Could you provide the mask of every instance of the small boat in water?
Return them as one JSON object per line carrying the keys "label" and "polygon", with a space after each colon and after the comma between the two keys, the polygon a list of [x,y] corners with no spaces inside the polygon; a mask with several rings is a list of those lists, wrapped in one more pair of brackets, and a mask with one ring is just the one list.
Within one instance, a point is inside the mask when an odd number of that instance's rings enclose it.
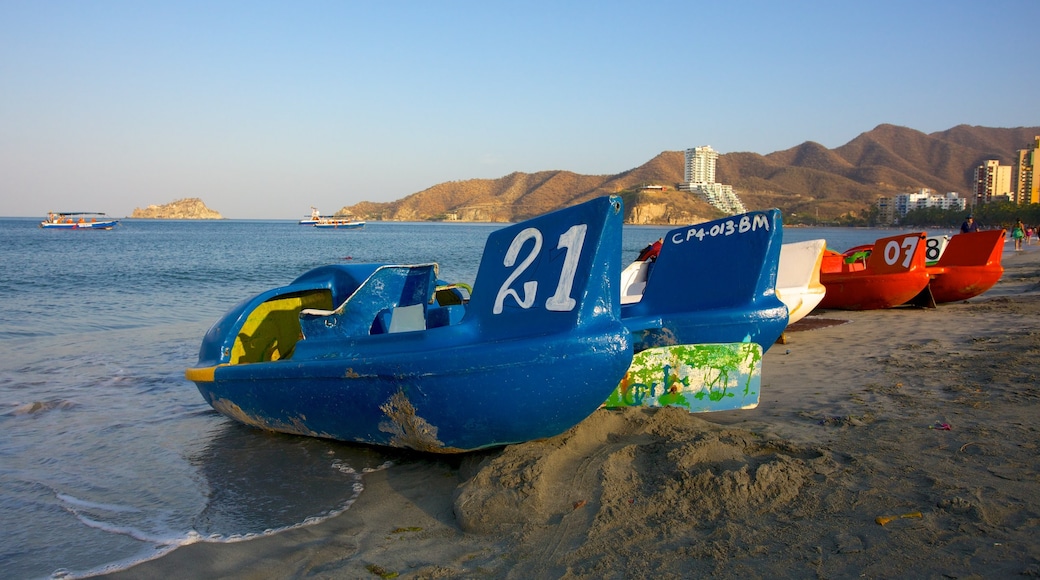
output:
{"label": "small boat in water", "polygon": [[366,222],[347,219],[343,218],[327,217],[323,217],[313,224],[313,227],[321,229],[361,229],[365,226]]}
{"label": "small boat in water", "polygon": [[112,230],[120,221],[116,219],[110,218],[105,214],[98,212],[50,212],[46,220],[40,223],[40,228],[51,229],[73,229]]}
{"label": "small boat in water", "polygon": [[842,253],[826,249],[822,258],[820,280],[827,290],[819,304],[820,308],[859,310],[882,309],[906,304],[920,295],[927,287],[930,279],[925,263],[926,233],[921,232],[898,235],[879,239],[873,245],[859,246]]}
{"label": "small boat in water", "polygon": [[306,272],[291,283],[247,299],[225,314],[205,335],[197,364],[185,373],[215,410],[242,423],[275,431],[430,452],[455,453],[554,436],[577,424],[602,404],[623,378],[633,359],[632,335],[622,323],[619,296],[622,200],[604,197],[495,231],[488,237],[470,298],[464,305],[460,291],[438,282],[436,264],[400,265],[367,264],[329,265]]}
{"label": "small boat in water", "polygon": [[323,219],[332,219],[334,216],[325,216],[321,215],[319,209],[313,206],[312,205],[311,210],[312,210],[310,216],[299,220],[298,224],[312,226],[318,223]]}

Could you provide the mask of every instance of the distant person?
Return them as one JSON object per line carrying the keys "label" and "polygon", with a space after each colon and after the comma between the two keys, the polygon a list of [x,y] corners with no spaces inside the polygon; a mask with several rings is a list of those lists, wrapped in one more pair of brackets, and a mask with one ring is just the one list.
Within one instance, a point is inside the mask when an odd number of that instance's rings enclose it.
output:
{"label": "distant person", "polygon": [[1022,251],[1023,238],[1025,237],[1025,228],[1021,219],[1018,219],[1012,230],[1011,235],[1015,245],[1015,251]]}
{"label": "distant person", "polygon": [[966,219],[961,226],[961,233],[972,233],[978,231],[978,225],[975,221],[972,215],[968,215]]}
{"label": "distant person", "polygon": [[1031,241],[1034,234],[1034,230],[1032,226],[1026,227],[1025,235],[1025,239],[1026,245],[1031,245]]}

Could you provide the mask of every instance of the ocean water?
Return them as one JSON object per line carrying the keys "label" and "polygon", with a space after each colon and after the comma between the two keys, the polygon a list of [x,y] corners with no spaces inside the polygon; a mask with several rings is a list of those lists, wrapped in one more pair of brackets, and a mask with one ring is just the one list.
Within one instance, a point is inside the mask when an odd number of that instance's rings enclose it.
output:
{"label": "ocean water", "polygon": [[[370,223],[362,230],[321,231],[286,220],[165,221],[128,219],[112,231],[56,231],[37,228],[38,218],[0,218],[0,456],[0,569],[6,579],[74,577],[122,568],[196,541],[233,542],[317,522],[346,510],[364,489],[364,473],[415,460],[414,456],[330,441],[268,433],[240,425],[212,411],[182,372],[196,361],[201,338],[214,321],[241,299],[288,282],[313,267],[344,261],[414,263],[438,261],[441,279],[473,283],[486,236],[502,224]],[[889,234],[879,230],[826,228],[785,229],[785,242],[825,237],[839,251]],[[623,264],[670,228],[625,226]]]}

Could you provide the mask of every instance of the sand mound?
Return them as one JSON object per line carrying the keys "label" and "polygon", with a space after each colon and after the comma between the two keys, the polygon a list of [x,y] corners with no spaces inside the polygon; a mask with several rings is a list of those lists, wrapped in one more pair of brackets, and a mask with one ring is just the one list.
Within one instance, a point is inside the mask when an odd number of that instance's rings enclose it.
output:
{"label": "sand mound", "polygon": [[748,431],[721,427],[676,408],[650,409],[599,410],[594,416],[560,437],[508,447],[503,453],[485,462],[477,473],[457,489],[454,511],[461,527],[468,532],[499,532],[503,526],[554,525],[576,513],[616,525],[618,517],[649,523],[664,518],[679,518],[691,526],[748,513],[774,511],[794,500],[816,472],[834,469],[824,454],[817,450],[800,449],[785,441],[768,440]]}

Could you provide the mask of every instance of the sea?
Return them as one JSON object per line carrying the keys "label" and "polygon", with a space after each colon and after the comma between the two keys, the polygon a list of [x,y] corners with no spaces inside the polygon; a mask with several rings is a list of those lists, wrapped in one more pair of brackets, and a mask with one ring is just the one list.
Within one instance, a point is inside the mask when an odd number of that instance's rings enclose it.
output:
{"label": "sea", "polygon": [[[410,455],[332,441],[270,433],[236,423],[212,410],[183,372],[196,362],[201,339],[211,324],[242,299],[289,282],[311,268],[333,263],[439,263],[441,280],[473,283],[486,237],[505,224],[369,222],[362,230],[321,230],[289,220],[236,220],[202,221],[124,220],[112,231],[40,229],[38,218],[0,218],[0,559],[4,579],[75,578],[119,570],[193,542],[238,542],[320,522],[346,510],[364,492],[365,474],[417,460]],[[786,228],[784,242],[823,238],[840,251],[898,232],[845,228]],[[671,228],[626,225],[623,235],[623,265]]]}

